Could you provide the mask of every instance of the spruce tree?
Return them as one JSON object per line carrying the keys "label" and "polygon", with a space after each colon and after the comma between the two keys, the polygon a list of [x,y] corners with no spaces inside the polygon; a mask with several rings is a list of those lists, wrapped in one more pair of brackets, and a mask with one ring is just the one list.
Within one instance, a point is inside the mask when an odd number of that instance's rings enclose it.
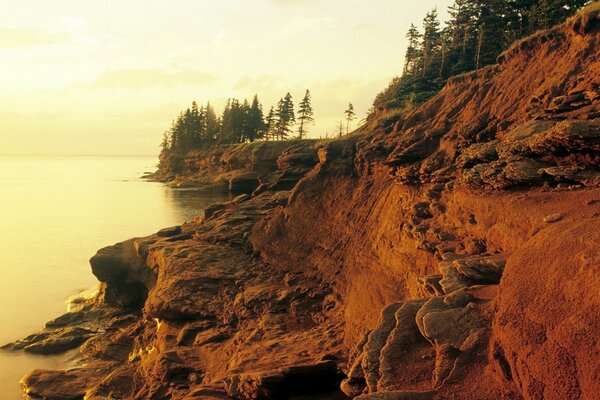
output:
{"label": "spruce tree", "polygon": [[208,143],[213,143],[218,140],[219,128],[219,121],[213,108],[209,101],[205,107],[204,117],[205,121],[205,138]]}
{"label": "spruce tree", "polygon": [[277,108],[275,115],[277,120],[277,134],[279,139],[283,140],[288,138],[291,132],[291,128],[295,121],[294,107],[291,94],[288,92],[284,98],[280,99]]}
{"label": "spruce tree", "polygon": [[431,70],[435,70],[435,66],[439,52],[441,40],[440,24],[438,18],[437,10],[433,8],[426,16],[423,21],[424,33],[422,39],[422,51],[423,55],[422,66],[422,75],[427,77]]}
{"label": "spruce tree", "polygon": [[311,95],[309,90],[307,88],[305,95],[303,99],[299,105],[298,117],[299,123],[299,129],[298,131],[299,135],[299,139],[303,139],[304,136],[307,131],[306,125],[314,121],[314,115],[311,103]]}
{"label": "spruce tree", "polygon": [[410,28],[406,35],[408,41],[408,45],[407,49],[405,53],[405,57],[404,74],[412,74],[416,73],[419,68],[418,62],[420,50],[420,43],[421,35],[415,25],[411,24]]}
{"label": "spruce tree", "polygon": [[276,116],[275,114],[274,107],[272,106],[265,120],[265,137],[268,142],[270,136],[274,141],[276,140],[277,128],[276,130],[277,124]]}
{"label": "spruce tree", "polygon": [[247,112],[248,139],[251,142],[258,140],[264,137],[265,123],[264,121],[262,105],[260,103],[258,99],[258,95],[255,95],[253,99],[252,103]]}
{"label": "spruce tree", "polygon": [[352,103],[350,102],[347,109],[345,110],[346,120],[346,134],[350,133],[349,132],[349,128],[350,122],[356,119],[355,114],[354,107]]}

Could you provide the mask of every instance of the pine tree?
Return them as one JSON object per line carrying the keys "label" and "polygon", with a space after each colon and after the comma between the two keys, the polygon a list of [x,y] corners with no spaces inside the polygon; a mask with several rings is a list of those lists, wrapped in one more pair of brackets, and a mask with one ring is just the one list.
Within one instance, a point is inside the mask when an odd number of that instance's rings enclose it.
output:
{"label": "pine tree", "polygon": [[220,127],[219,126],[219,121],[213,108],[209,101],[205,107],[204,117],[205,121],[205,140],[209,143],[213,143],[217,141]]}
{"label": "pine tree", "polygon": [[288,92],[284,98],[280,99],[277,108],[275,115],[277,120],[277,134],[279,139],[282,140],[287,139],[291,132],[291,128],[295,121],[294,107],[291,94]]}
{"label": "pine tree", "polygon": [[437,10],[433,8],[426,16],[423,21],[424,33],[422,39],[422,51],[423,55],[422,66],[422,75],[426,77],[431,70],[435,69],[436,57],[439,53],[441,39],[440,24],[438,18]]}
{"label": "pine tree", "polygon": [[420,43],[421,35],[415,25],[411,24],[410,28],[406,35],[408,39],[408,46],[406,51],[405,56],[404,74],[414,74],[418,70],[419,66],[418,62],[420,50]]}
{"label": "pine tree", "polygon": [[311,95],[309,90],[307,88],[305,95],[303,99],[299,105],[298,117],[299,123],[299,139],[303,139],[304,136],[307,131],[306,125],[312,122],[314,122],[313,111],[311,103]]}
{"label": "pine tree", "polygon": [[276,138],[277,130],[276,131],[277,122],[275,114],[274,107],[272,106],[265,120],[265,132],[266,130],[265,137],[268,142],[270,136],[275,142]]}
{"label": "pine tree", "polygon": [[349,132],[349,128],[350,122],[356,119],[355,114],[354,107],[352,103],[350,102],[347,109],[345,110],[346,120],[346,134],[350,133]]}
{"label": "pine tree", "polygon": [[255,95],[253,99],[252,103],[247,112],[247,122],[248,128],[247,137],[250,142],[260,139],[264,137],[265,124],[263,116],[263,110],[261,105],[258,99],[258,95]]}

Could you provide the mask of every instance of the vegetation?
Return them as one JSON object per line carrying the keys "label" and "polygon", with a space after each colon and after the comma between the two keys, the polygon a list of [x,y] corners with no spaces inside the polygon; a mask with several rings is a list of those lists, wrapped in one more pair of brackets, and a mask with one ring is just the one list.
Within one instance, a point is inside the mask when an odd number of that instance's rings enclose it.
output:
{"label": "vegetation", "polygon": [[[251,103],[246,100],[241,101],[234,98],[228,100],[222,113],[218,118],[210,102],[204,106],[200,106],[195,102],[174,120],[169,130],[164,133],[161,145],[163,152],[169,152],[184,153],[191,150],[207,148],[217,144],[232,144],[252,142],[259,140],[282,140],[290,138],[295,120],[294,106],[291,94],[287,93],[278,103],[277,108],[271,107],[269,112],[265,117],[262,106],[256,94]],[[298,111],[300,125],[298,133],[301,139],[306,133],[308,124],[314,121],[310,93],[308,89]]]}
{"label": "vegetation", "polygon": [[349,128],[351,122],[356,118],[353,104],[350,102],[348,107],[345,111],[344,113],[346,117],[346,134],[350,133],[349,132]]}
{"label": "vegetation", "polygon": [[299,124],[298,138],[301,139],[303,138],[307,131],[307,124],[314,123],[314,115],[311,103],[311,95],[309,90],[306,90],[305,95],[299,106],[298,116]]}
{"label": "vegetation", "polygon": [[431,10],[424,18],[422,32],[413,23],[407,33],[408,45],[405,54],[405,62],[402,75],[393,79],[387,88],[376,97],[370,115],[389,109],[410,110],[429,99],[439,91],[450,77],[496,63],[497,56],[515,41],[538,30],[549,28],[565,19],[587,4],[590,0],[457,0],[449,8],[450,19],[442,26],[436,9]]}

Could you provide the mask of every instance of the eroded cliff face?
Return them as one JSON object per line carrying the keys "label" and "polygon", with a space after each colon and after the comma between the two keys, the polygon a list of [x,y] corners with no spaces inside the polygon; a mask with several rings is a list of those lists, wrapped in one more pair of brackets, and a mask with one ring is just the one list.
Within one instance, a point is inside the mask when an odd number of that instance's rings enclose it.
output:
{"label": "eroded cliff face", "polygon": [[[296,164],[285,161],[291,152],[278,153],[274,169],[260,177],[267,184],[255,192],[209,208],[195,221],[101,250],[91,261],[93,271],[103,283],[102,296],[86,307],[120,310],[103,314],[99,331],[81,347],[83,367],[69,372],[34,371],[22,381],[26,391],[51,398],[186,399],[262,398],[327,399],[351,397],[363,399],[593,399],[600,391],[600,357],[596,332],[600,329],[598,254],[600,211],[600,20],[597,7],[589,9],[559,27],[523,41],[501,56],[499,65],[451,80],[438,96],[402,119],[379,117],[348,138],[300,151]],[[57,335],[86,319],[85,306],[81,318],[65,317]],[[214,157],[199,158],[194,165],[215,165]],[[279,178],[294,175],[291,181],[278,186]],[[247,161],[248,154],[240,151],[236,157]],[[302,168],[286,175],[293,164]]]}

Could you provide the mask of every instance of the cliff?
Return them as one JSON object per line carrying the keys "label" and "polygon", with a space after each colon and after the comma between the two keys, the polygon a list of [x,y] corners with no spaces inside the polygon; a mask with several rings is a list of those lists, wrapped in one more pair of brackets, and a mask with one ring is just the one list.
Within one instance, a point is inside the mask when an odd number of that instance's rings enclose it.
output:
{"label": "cliff", "polygon": [[[276,162],[254,182],[265,185],[228,203],[212,205],[195,221],[102,249],[91,259],[92,271],[103,284],[101,294],[51,325],[42,338],[30,337],[15,346],[22,347],[80,337],[87,320],[96,326],[81,347],[82,366],[70,371],[34,371],[21,381],[26,392],[51,399],[223,399],[227,398],[326,399],[594,399],[600,391],[600,354],[596,332],[600,329],[598,249],[600,214],[600,19],[597,7],[589,8],[563,25],[523,40],[501,56],[498,65],[452,79],[438,95],[405,117],[380,116],[348,137],[328,143],[303,145],[301,167],[286,184],[278,184],[292,164],[283,162],[290,151],[273,152]],[[235,174],[251,172],[261,152],[251,153],[249,146],[192,155],[176,176],[204,183],[235,170]],[[224,153],[233,155],[223,167]]]}
{"label": "cliff", "polygon": [[221,145],[201,150],[193,151],[183,154],[167,150],[160,155],[159,169],[154,173],[145,177],[164,182],[173,187],[191,187],[211,191],[251,192],[263,184],[264,189],[274,190],[289,189],[318,162],[317,153],[318,148],[325,145],[328,141],[318,140],[292,140],[288,141],[255,142],[249,144],[229,145]]}

